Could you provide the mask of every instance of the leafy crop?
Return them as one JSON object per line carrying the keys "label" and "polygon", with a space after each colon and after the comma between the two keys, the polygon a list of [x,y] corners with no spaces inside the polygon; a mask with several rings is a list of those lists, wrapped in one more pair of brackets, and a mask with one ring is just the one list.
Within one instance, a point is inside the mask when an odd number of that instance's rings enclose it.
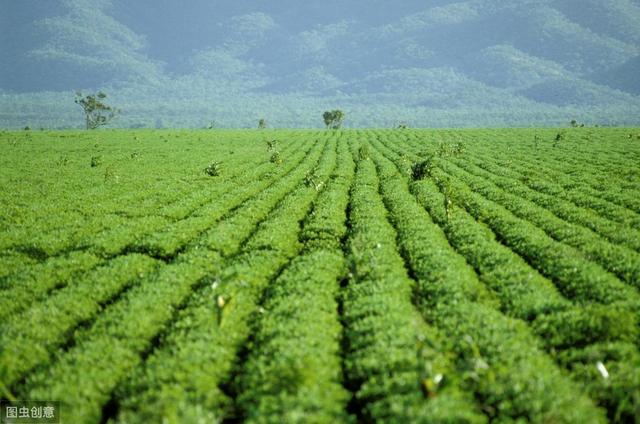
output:
{"label": "leafy crop", "polygon": [[221,162],[213,161],[205,168],[204,172],[209,176],[215,177],[220,175],[222,168]]}
{"label": "leafy crop", "polygon": [[[94,132],[1,131],[0,228],[0,398],[5,399],[63,399],[68,422],[469,422],[632,422],[640,420],[640,174],[636,168],[640,150],[634,129],[577,128],[563,129],[446,130],[276,131],[256,140],[256,131],[124,131]],[[202,158],[217,158],[202,171]]]}

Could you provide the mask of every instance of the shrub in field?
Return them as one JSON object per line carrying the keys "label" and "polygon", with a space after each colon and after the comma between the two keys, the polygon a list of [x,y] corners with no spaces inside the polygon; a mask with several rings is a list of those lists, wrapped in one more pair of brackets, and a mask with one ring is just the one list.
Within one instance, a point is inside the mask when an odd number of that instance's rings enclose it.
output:
{"label": "shrub in field", "polygon": [[104,180],[105,182],[111,179],[118,183],[119,177],[115,171],[112,166],[107,166],[104,173]]}
{"label": "shrub in field", "polygon": [[455,156],[459,156],[463,154],[465,150],[464,144],[460,142],[454,143],[439,143],[436,151],[436,155],[440,157]]}
{"label": "shrub in field", "polygon": [[433,156],[431,156],[425,160],[414,162],[411,167],[411,174],[414,181],[421,180],[431,176],[432,171],[438,163]]}
{"label": "shrub in field", "polygon": [[359,149],[359,159],[362,160],[366,160],[370,159],[370,154],[369,149],[367,145],[361,145]]}
{"label": "shrub in field", "polygon": [[553,145],[553,147],[557,147],[558,146],[560,142],[562,142],[566,140],[566,131],[559,131],[554,138]]}
{"label": "shrub in field", "polygon": [[100,156],[93,156],[91,159],[91,167],[97,167],[101,165],[102,163],[102,157]]}
{"label": "shrub in field", "polygon": [[268,140],[266,141],[267,145],[267,150],[270,152],[277,151],[277,143],[278,143],[277,139],[272,139],[274,140]]}
{"label": "shrub in field", "polygon": [[221,172],[221,166],[220,162],[214,161],[213,161],[205,168],[204,172],[209,176],[219,176]]}
{"label": "shrub in field", "polygon": [[270,162],[276,164],[276,165],[280,165],[282,163],[282,159],[279,152],[277,150],[273,152],[270,158]]}
{"label": "shrub in field", "polygon": [[305,186],[312,188],[313,188],[317,191],[319,191],[321,187],[322,189],[323,183],[318,175],[318,170],[319,169],[315,168],[314,169],[306,172],[305,176],[303,181],[304,181]]}

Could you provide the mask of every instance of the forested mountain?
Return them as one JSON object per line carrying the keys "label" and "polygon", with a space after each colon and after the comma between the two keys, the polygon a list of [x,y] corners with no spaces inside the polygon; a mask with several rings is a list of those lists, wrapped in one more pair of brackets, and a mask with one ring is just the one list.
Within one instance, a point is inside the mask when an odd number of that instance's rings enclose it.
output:
{"label": "forested mountain", "polygon": [[198,126],[214,120],[221,126],[251,126],[259,115],[279,126],[318,126],[318,112],[333,105],[347,110],[350,125],[388,126],[402,120],[416,126],[465,125],[553,125],[575,118],[602,124],[640,124],[640,0],[529,0],[413,1],[351,0],[343,1],[191,0],[185,3],[173,0],[0,0],[0,45],[3,61],[0,71],[0,125],[17,126],[27,122],[51,127],[56,118],[61,125],[76,126],[72,97],[74,89],[105,89],[124,111],[118,125],[165,125]]}

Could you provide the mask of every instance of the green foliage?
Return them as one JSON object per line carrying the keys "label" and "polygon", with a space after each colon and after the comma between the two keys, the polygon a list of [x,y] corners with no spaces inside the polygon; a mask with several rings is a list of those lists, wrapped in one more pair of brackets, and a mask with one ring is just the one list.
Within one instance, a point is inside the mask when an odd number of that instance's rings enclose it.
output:
{"label": "green foliage", "polygon": [[318,191],[323,187],[323,182],[319,180],[318,174],[318,170],[314,168],[314,169],[306,172],[303,182],[305,186],[312,188]]}
{"label": "green foliage", "polygon": [[439,143],[436,150],[435,155],[439,157],[455,156],[459,156],[465,153],[465,146],[460,142],[455,142],[453,143]]}
{"label": "green foliage", "polygon": [[[585,397],[578,399],[575,394],[577,388],[557,368],[553,368],[548,357],[536,347],[536,343],[525,325],[517,324],[497,311],[489,294],[484,291],[473,270],[452,249],[447,256],[448,240],[417,206],[407,191],[406,183],[390,178],[383,178],[382,193],[390,210],[390,217],[399,230],[399,240],[418,282],[416,297],[423,300],[420,304],[423,311],[453,342],[452,348],[459,356],[457,372],[462,374],[466,384],[479,394],[484,412],[491,418],[501,420],[527,416],[531,421],[590,419],[602,422],[603,414]],[[412,183],[411,187],[420,202],[430,202],[440,211],[444,228],[450,224],[443,204],[429,193],[422,194],[419,189],[434,182],[429,179]],[[393,175],[394,169],[379,156],[374,159],[384,176]],[[399,155],[389,152],[388,147],[376,146],[386,154],[399,159]],[[494,258],[486,262],[490,267],[502,263]],[[496,284],[496,288],[509,282],[506,280]],[[439,174],[433,173],[440,181],[445,181]],[[459,261],[456,267],[451,266],[453,261]]]}
{"label": "green foliage", "polygon": [[[0,181],[0,200],[4,207],[0,221],[0,389],[4,397],[66,399],[65,416],[73,422],[309,422],[635,422],[640,408],[640,285],[640,206],[635,158],[638,145],[628,142],[629,129],[594,128],[590,140],[573,149],[554,149],[551,143],[531,143],[535,135],[549,141],[559,130],[384,130],[321,132],[304,130],[276,131],[266,152],[280,155],[280,167],[265,159],[265,146],[254,131],[108,131],[99,137],[89,132],[0,132],[0,168],[8,176]],[[224,172],[211,179],[193,171],[204,156],[224,160]],[[104,162],[90,173],[85,158],[93,156]],[[584,139],[586,132],[569,130],[572,139]]]}
{"label": "green foliage", "polygon": [[461,388],[460,381],[451,371],[453,364],[441,335],[423,321],[411,303],[413,282],[407,276],[403,261],[395,245],[395,231],[386,219],[386,209],[378,193],[378,181],[372,161],[359,161],[351,197],[349,249],[350,279],[345,291],[344,304],[347,348],[345,365],[348,384],[356,389],[356,404],[362,412],[361,421],[424,422],[447,420],[470,422],[485,422],[484,418],[472,404],[470,394]]}
{"label": "green foliage", "polygon": [[[5,321],[4,329],[0,342],[6,349],[0,355],[0,369],[7,370],[5,375],[0,374],[0,380],[10,385],[33,368],[50,360],[50,352],[64,343],[69,331],[83,321],[95,316],[100,310],[102,305],[126,288],[136,284],[137,280],[150,273],[158,263],[141,255],[133,255],[117,258],[106,265],[95,269],[71,281],[67,288],[60,290],[32,308],[28,308],[29,299],[24,299],[20,305],[22,314],[15,314]],[[21,297],[2,299],[14,303]]]}
{"label": "green foliage", "polygon": [[264,118],[260,118],[258,124],[258,129],[265,129],[267,126],[266,120]]}
{"label": "green foliage", "polygon": [[344,112],[340,110],[332,110],[330,111],[325,111],[323,114],[323,118],[325,125],[327,129],[338,129],[342,126],[345,116]]}
{"label": "green foliage", "polygon": [[415,162],[411,165],[411,175],[414,181],[421,180],[431,176],[431,172],[436,162],[433,157],[429,157],[428,159]]}
{"label": "green foliage", "polygon": [[267,145],[267,151],[269,152],[273,152],[278,150],[278,140],[276,139],[271,139],[273,140],[268,140],[266,141]]}
{"label": "green foliage", "polygon": [[574,119],[573,118],[570,122],[570,126],[573,128],[580,128],[585,127],[585,125],[584,123],[580,123],[578,122]]}
{"label": "green foliage", "polygon": [[564,130],[557,133],[556,134],[553,140],[553,147],[557,147],[567,139],[567,134]]}
{"label": "green foliage", "polygon": [[66,155],[60,155],[56,162],[57,166],[64,167],[62,166],[67,166],[69,163],[69,157]]}
{"label": "green foliage", "polygon": [[358,154],[359,160],[366,160],[370,159],[370,155],[368,146],[367,145],[363,145],[359,147]]}
{"label": "green foliage", "polygon": [[108,96],[104,92],[100,91],[95,94],[91,94],[84,96],[79,90],[76,94],[75,103],[81,106],[85,115],[85,119],[86,129],[96,129],[107,124],[119,114],[120,110],[104,103],[104,99]]}
{"label": "green foliage", "polygon": [[105,168],[104,175],[104,181],[106,182],[112,180],[118,183],[119,177],[115,170],[113,166],[110,165]]}
{"label": "green foliage", "polygon": [[275,150],[271,155],[270,158],[270,162],[274,164],[278,165],[282,164],[283,160],[282,159],[279,151]]}
{"label": "green foliage", "polygon": [[204,173],[209,176],[214,177],[218,177],[221,173],[222,167],[221,163],[217,161],[213,161],[204,169]]}

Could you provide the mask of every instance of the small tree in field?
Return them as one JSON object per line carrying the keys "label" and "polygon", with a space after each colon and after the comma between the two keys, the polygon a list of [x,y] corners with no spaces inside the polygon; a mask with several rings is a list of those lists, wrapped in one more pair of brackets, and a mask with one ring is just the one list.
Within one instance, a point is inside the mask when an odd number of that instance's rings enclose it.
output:
{"label": "small tree in field", "polygon": [[105,125],[118,115],[120,111],[112,106],[108,106],[103,102],[107,95],[101,91],[93,95],[84,96],[79,90],[76,93],[75,103],[80,105],[82,107],[85,114],[86,129],[95,129],[101,126]]}
{"label": "small tree in field", "polygon": [[259,129],[265,129],[267,126],[266,120],[264,118],[260,118],[262,119],[259,119],[258,126]]}
{"label": "small tree in field", "polygon": [[327,129],[337,129],[341,128],[345,115],[343,111],[339,110],[335,110],[331,111],[325,111],[323,114],[323,118]]}

